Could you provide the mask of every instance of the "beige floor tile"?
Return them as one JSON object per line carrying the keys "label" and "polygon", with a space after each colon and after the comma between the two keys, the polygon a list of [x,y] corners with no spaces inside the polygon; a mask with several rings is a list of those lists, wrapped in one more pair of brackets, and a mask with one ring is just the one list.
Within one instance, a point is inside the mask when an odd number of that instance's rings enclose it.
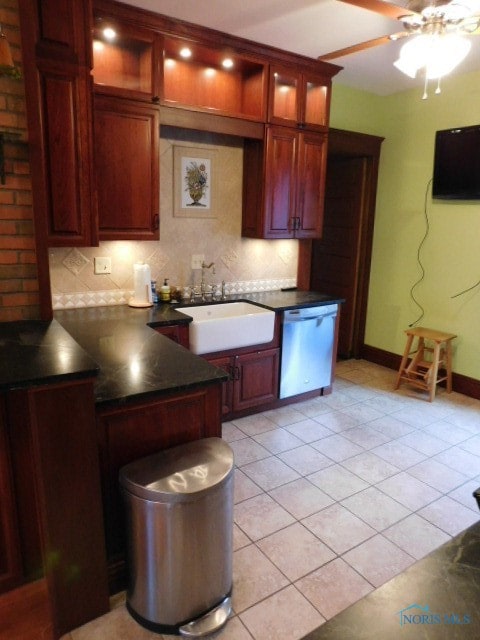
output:
{"label": "beige floor tile", "polygon": [[[252,640],[252,637],[238,616],[232,616],[221,630],[208,636],[208,640]],[[165,640],[178,640],[180,636],[164,636]]]}
{"label": "beige floor tile", "polygon": [[447,496],[459,502],[468,508],[473,510],[478,514],[478,506],[476,500],[473,496],[473,492],[479,488],[480,484],[479,480],[475,479],[468,482],[454,490],[449,493]]}
{"label": "beige floor tile", "polygon": [[376,531],[372,528],[339,504],[335,504],[318,513],[303,519],[302,523],[337,554],[341,554],[354,547],[369,538],[375,535]]}
{"label": "beige floor tile", "polygon": [[336,462],[340,462],[343,460],[358,454],[364,451],[364,448],[346,438],[341,434],[335,434],[311,443],[312,446],[319,451]]}
{"label": "beige floor tile", "polygon": [[260,601],[287,586],[290,582],[261,551],[254,544],[234,552],[233,571],[234,580],[232,601],[235,613],[240,613]]}
{"label": "beige floor tile", "polygon": [[470,439],[475,437],[467,430],[450,423],[446,420],[439,421],[426,426],[421,430],[432,436],[439,438],[452,445],[458,445],[462,447],[465,443],[466,449],[475,454],[480,456],[480,445],[477,452],[468,448],[468,443],[472,441]]}
{"label": "beige floor tile", "polygon": [[400,522],[396,523],[384,531],[383,535],[399,547],[418,560],[443,544],[450,540],[450,536],[416,514],[412,514]]}
{"label": "beige floor tile", "polygon": [[379,532],[410,514],[409,510],[387,495],[384,494],[375,487],[370,487],[342,501],[341,504]]}
{"label": "beige floor tile", "polygon": [[234,551],[241,548],[246,546],[252,542],[244,532],[234,523],[233,532],[233,549]]}
{"label": "beige floor tile", "polygon": [[480,436],[470,436],[469,438],[464,440],[460,443],[455,443],[462,449],[477,456],[480,456]]}
{"label": "beige floor tile", "polygon": [[359,573],[370,583],[377,587],[403,571],[414,562],[414,558],[400,549],[395,545],[381,535],[377,535],[344,554],[343,559]]}
{"label": "beige floor tile", "polygon": [[285,429],[292,434],[301,439],[303,443],[309,443],[322,438],[332,435],[332,431],[319,422],[320,418],[327,414],[323,414],[316,419],[310,418],[306,418],[301,421],[291,425],[286,425]]}
{"label": "beige floor tile", "polygon": [[438,499],[441,495],[438,491],[404,471],[377,484],[376,487],[409,509],[415,511]]}
{"label": "beige floor tile", "polygon": [[413,476],[441,492],[446,493],[465,483],[469,478],[465,475],[454,470],[437,461],[430,458],[408,469],[408,473]]}
{"label": "beige floor tile", "polygon": [[426,458],[426,456],[418,451],[401,443],[397,440],[393,442],[388,442],[372,449],[372,453],[378,456],[397,467],[399,469],[406,469],[420,462]]}
{"label": "beige floor tile", "polygon": [[368,582],[346,563],[341,558],[337,558],[296,582],[295,585],[321,613],[325,618],[329,619],[373,590],[373,586]]}
{"label": "beige floor tile", "polygon": [[379,482],[384,479],[398,473],[399,469],[371,452],[366,451],[342,462],[341,464],[367,482],[373,484]]}
{"label": "beige floor tile", "polygon": [[452,445],[437,437],[435,437],[426,432],[417,430],[417,431],[409,433],[398,440],[399,443],[410,447],[422,453],[427,456],[432,456],[450,447]]}
{"label": "beige floor tile", "polygon": [[304,419],[304,414],[293,406],[286,406],[284,407],[278,408],[264,413],[263,415],[280,427],[298,422]]}
{"label": "beige floor tile", "polygon": [[335,500],[339,501],[368,487],[368,483],[357,476],[340,465],[334,465],[308,476],[308,480],[313,483]]}
{"label": "beige floor tile", "polygon": [[232,442],[236,440],[247,438],[246,434],[237,427],[231,422],[227,422],[222,424],[222,438],[227,442]]}
{"label": "beige floor tile", "polygon": [[[341,411],[331,411],[331,412],[323,414],[317,417],[316,420],[330,430],[331,432],[338,433],[357,426],[361,421],[350,415]],[[317,438],[310,440],[311,441],[316,440]]]}
{"label": "beige floor tile", "polygon": [[334,500],[308,480],[301,477],[300,479],[276,488],[270,491],[269,494],[275,500],[297,519],[301,519],[319,511],[324,508],[332,504]]}
{"label": "beige floor tile", "polygon": [[480,474],[480,457],[469,452],[458,446],[454,446],[447,450],[435,455],[433,459],[443,464],[472,478]]}
{"label": "beige floor tile", "polygon": [[271,455],[271,457],[244,465],[241,470],[254,482],[260,486],[263,490],[268,491],[276,487],[287,483],[299,478],[299,474],[293,469],[277,457]]}
{"label": "beige floor tile", "polygon": [[369,426],[393,439],[401,437],[416,430],[414,427],[390,415],[386,415],[381,418],[370,422]]}
{"label": "beige floor tile", "polygon": [[254,437],[254,440],[270,451],[273,454],[277,454],[294,448],[303,445],[303,441],[283,428],[279,428],[271,431],[269,431]]}
{"label": "beige floor tile", "polygon": [[301,638],[321,625],[325,620],[303,595],[298,592],[294,586],[289,586],[243,613],[240,617],[250,631],[255,640],[292,640]]}
{"label": "beige floor tile", "polygon": [[257,545],[265,554],[287,577],[290,581],[294,581],[333,559],[336,555],[312,533],[300,523],[296,523],[259,541]]}
{"label": "beige floor tile", "polygon": [[246,439],[237,440],[230,443],[230,445],[234,453],[234,457],[235,463],[238,467],[256,460],[259,460],[271,456],[270,452],[259,444],[250,438],[244,438]]}
{"label": "beige floor tile", "polygon": [[234,476],[234,502],[237,503],[262,493],[262,489],[257,485],[239,469],[235,469]]}
{"label": "beige floor tile", "polygon": [[357,402],[357,403],[351,406],[343,408],[342,411],[344,413],[352,416],[363,424],[379,418],[386,414],[379,410],[372,407],[367,404],[361,402]]}
{"label": "beige floor tile", "polygon": [[72,640],[158,640],[159,635],[140,626],[130,615],[124,606],[116,608],[107,614],[71,632]]}
{"label": "beige floor tile", "polygon": [[251,498],[235,506],[235,522],[251,540],[258,540],[293,523],[295,519],[269,496],[264,494]]}
{"label": "beige floor tile", "polygon": [[282,453],[278,455],[281,460],[300,474],[304,476],[334,464],[332,460],[324,455],[316,449],[306,444],[305,445]]}
{"label": "beige floor tile", "polygon": [[371,449],[392,440],[390,437],[366,425],[362,424],[362,425],[343,431],[341,435],[350,440],[364,449]]}
{"label": "beige floor tile", "polygon": [[460,504],[447,496],[443,496],[436,501],[419,510],[418,514],[444,531],[452,536],[456,535],[479,520],[478,513]]}
{"label": "beige floor tile", "polygon": [[248,436],[253,436],[278,427],[275,423],[263,414],[260,413],[233,420],[232,423]]}
{"label": "beige floor tile", "polygon": [[297,409],[305,416],[309,418],[314,418],[318,416],[331,411],[331,409],[324,403],[323,403],[321,398],[313,398],[315,399],[308,400],[296,405]]}

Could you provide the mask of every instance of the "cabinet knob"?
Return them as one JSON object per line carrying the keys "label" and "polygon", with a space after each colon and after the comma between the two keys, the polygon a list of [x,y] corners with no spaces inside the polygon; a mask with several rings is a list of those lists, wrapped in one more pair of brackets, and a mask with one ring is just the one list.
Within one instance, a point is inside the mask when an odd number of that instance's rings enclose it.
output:
{"label": "cabinet knob", "polygon": [[152,98],[152,102],[154,103],[158,103],[160,101],[160,97],[158,96],[153,96]]}

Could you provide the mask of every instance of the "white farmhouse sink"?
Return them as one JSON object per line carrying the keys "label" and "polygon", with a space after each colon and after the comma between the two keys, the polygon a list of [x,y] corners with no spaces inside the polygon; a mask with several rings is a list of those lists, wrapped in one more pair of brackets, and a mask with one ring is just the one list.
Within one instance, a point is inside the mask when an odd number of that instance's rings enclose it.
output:
{"label": "white farmhouse sink", "polygon": [[192,317],[193,321],[189,326],[189,332],[190,350],[196,354],[208,353],[269,342],[273,339],[275,316],[274,312],[246,302],[229,302],[201,306],[183,307],[178,310]]}

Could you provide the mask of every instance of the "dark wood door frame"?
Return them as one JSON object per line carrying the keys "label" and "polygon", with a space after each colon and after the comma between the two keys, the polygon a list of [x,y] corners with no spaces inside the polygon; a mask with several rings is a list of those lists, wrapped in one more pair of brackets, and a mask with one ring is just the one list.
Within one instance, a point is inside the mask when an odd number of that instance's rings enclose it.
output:
{"label": "dark wood door frame", "polygon": [[[363,220],[360,244],[358,289],[357,294],[358,298],[354,334],[352,356],[361,358],[364,342],[372,248],[379,161],[381,145],[385,138],[359,133],[330,128],[328,143],[328,158],[349,158],[360,157],[366,159],[366,178],[363,205]],[[299,251],[297,281],[298,289],[309,291],[311,280],[312,240],[299,241]]]}

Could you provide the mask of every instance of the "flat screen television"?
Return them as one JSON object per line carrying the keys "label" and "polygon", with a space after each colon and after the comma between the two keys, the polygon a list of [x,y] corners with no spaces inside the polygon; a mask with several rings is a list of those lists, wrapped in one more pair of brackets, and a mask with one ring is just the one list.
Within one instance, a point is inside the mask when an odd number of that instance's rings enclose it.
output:
{"label": "flat screen television", "polygon": [[432,197],[440,199],[469,200],[480,200],[480,125],[466,127],[437,131],[435,140],[434,167],[432,189]]}

